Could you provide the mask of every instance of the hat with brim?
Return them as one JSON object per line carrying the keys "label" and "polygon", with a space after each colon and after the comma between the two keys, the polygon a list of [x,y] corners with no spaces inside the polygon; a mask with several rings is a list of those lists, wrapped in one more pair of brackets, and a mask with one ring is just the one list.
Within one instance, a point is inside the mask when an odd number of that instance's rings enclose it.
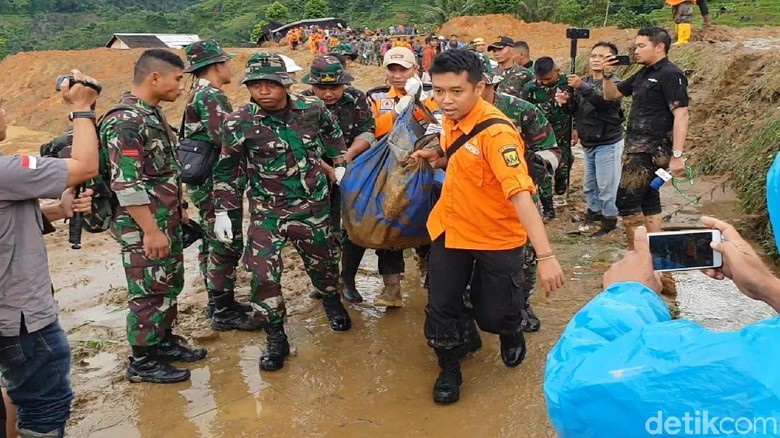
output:
{"label": "hat with brim", "polygon": [[189,66],[183,71],[186,73],[192,73],[202,68],[212,64],[226,62],[234,58],[235,55],[226,53],[215,40],[205,40],[203,41],[198,41],[189,45],[184,48],[189,64]]}
{"label": "hat with brim", "polygon": [[301,79],[301,82],[310,85],[349,85],[354,79],[349,73],[345,71],[339,59],[331,55],[327,55],[316,58],[313,62],[309,72]]}
{"label": "hat with brim", "polygon": [[413,52],[409,49],[405,47],[394,47],[386,52],[383,59],[383,67],[387,67],[391,65],[396,64],[408,69],[414,67],[416,64],[416,58]]}
{"label": "hat with brim", "polygon": [[278,55],[274,53],[261,52],[252,55],[248,60],[246,66],[245,75],[240,84],[245,84],[249,82],[265,80],[275,82],[287,87],[295,83],[294,79],[287,73],[287,69],[284,60]]}
{"label": "hat with brim", "polygon": [[488,51],[504,49],[506,47],[514,46],[514,41],[512,38],[504,36],[500,36],[492,43],[488,47]]}

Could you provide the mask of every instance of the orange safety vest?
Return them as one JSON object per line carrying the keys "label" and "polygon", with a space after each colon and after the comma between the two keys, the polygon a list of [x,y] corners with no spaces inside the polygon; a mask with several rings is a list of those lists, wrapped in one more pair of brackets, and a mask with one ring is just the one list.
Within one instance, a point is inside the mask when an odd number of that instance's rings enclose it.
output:
{"label": "orange safety vest", "polygon": [[666,4],[670,5],[671,6],[677,6],[683,3],[688,2],[694,4],[696,4],[696,0],[666,0]]}

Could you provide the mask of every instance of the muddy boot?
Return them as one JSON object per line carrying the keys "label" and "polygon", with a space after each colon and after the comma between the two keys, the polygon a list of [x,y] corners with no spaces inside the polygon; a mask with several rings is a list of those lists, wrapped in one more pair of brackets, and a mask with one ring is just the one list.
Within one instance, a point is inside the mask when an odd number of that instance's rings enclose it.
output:
{"label": "muddy boot", "polygon": [[540,199],[542,206],[542,218],[544,223],[547,223],[556,218],[556,216],[553,199],[552,197],[546,198],[548,197],[544,197]]}
{"label": "muddy boot", "polygon": [[382,291],[374,300],[374,306],[392,308],[403,307],[403,302],[401,292],[401,274],[388,274],[383,276],[384,287]]}
{"label": "muddy boot", "polygon": [[516,367],[522,362],[526,354],[526,346],[522,327],[517,327],[500,334],[500,347],[502,360],[507,367]]}
{"label": "muddy boot", "polygon": [[584,221],[586,224],[590,224],[598,222],[602,220],[603,218],[601,212],[596,212],[588,208],[585,217]]}
{"label": "muddy boot", "polygon": [[641,213],[627,216],[623,216],[623,225],[625,230],[626,236],[627,246],[629,250],[634,250],[634,237],[636,229],[640,226],[644,225],[644,215]]}
{"label": "muddy boot", "polygon": [[663,272],[661,278],[662,282],[662,286],[661,295],[663,295],[673,299],[676,298],[677,294],[676,283],[672,274],[668,272]]}
{"label": "muddy boot", "polygon": [[261,329],[262,325],[256,321],[252,316],[242,311],[241,308],[234,299],[234,292],[213,291],[213,295],[215,304],[215,310],[212,317],[211,326],[213,330],[220,331],[236,330],[245,331],[256,331]]}
{"label": "muddy boot", "polygon": [[465,357],[470,354],[476,353],[482,346],[482,341],[474,319],[470,315],[464,322],[463,333],[464,331],[464,345],[459,350],[457,354],[457,358],[460,359]]}
{"label": "muddy boot", "polygon": [[662,223],[663,217],[660,213],[656,215],[648,215],[644,216],[644,224],[646,228],[648,233],[655,232],[660,232],[662,227]]}
{"label": "muddy boot", "polygon": [[558,177],[558,174],[554,179],[554,193],[559,196],[566,194],[567,190],[567,184],[568,182],[566,178]]}
{"label": "muddy boot", "polygon": [[363,302],[363,298],[356,288],[355,280],[355,276],[350,277],[342,275],[342,280],[343,286],[342,293],[345,299],[349,302],[355,304]]}
{"label": "muddy boot", "polygon": [[213,315],[213,313],[215,309],[215,305],[212,291],[207,291],[208,300],[207,302],[207,306],[204,310],[204,315],[207,319],[211,319]]}
{"label": "muddy boot", "polygon": [[159,361],[155,357],[155,347],[144,347],[132,346],[133,355],[129,359],[129,363],[126,372],[126,379],[133,383],[147,382],[152,383],[179,383],[190,379],[190,371],[186,369],[180,369]]}
{"label": "muddy boot", "polygon": [[590,236],[592,237],[599,237],[604,236],[617,229],[617,217],[603,217],[601,221],[601,228],[597,231]]}
{"label": "muddy boot", "polygon": [[182,337],[174,335],[169,331],[153,353],[154,358],[162,362],[184,362],[189,363],[198,361],[204,359],[207,355],[207,351],[202,348],[190,348],[185,345],[186,343]]}
{"label": "muddy boot", "polygon": [[275,371],[283,368],[285,359],[290,353],[290,348],[287,337],[284,331],[283,323],[268,325],[265,329],[267,336],[267,346],[266,351],[261,357],[259,365],[261,371]]}
{"label": "muddy boot", "polygon": [[323,300],[323,304],[325,311],[330,323],[331,329],[334,331],[348,331],[351,327],[351,319],[347,311],[342,304],[340,295],[337,293],[327,296]]}
{"label": "muddy boot", "polygon": [[435,403],[448,404],[459,401],[459,389],[462,383],[462,377],[456,349],[435,348],[434,350],[437,356],[439,365],[441,369],[440,373],[434,384],[433,391],[433,399]]}
{"label": "muddy boot", "polygon": [[672,45],[678,45],[687,44],[692,34],[692,24],[688,23],[681,23],[677,25],[677,41]]}
{"label": "muddy boot", "polygon": [[524,312],[525,320],[523,331],[528,332],[538,332],[540,329],[541,323],[539,319],[535,314],[533,310],[527,296],[526,301]]}
{"label": "muddy boot", "polygon": [[703,19],[703,23],[704,27],[708,28],[712,26],[711,16],[708,14],[709,15],[703,15],[702,17]]}

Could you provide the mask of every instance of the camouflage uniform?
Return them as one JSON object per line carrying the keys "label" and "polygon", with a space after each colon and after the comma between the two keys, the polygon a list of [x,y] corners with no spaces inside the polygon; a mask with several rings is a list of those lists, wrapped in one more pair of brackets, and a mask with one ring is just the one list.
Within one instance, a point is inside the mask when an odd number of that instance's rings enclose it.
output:
{"label": "camouflage uniform", "polygon": [[511,68],[505,71],[500,66],[497,70],[497,74],[501,75],[503,78],[496,88],[496,91],[514,96],[516,97],[523,98],[523,90],[526,84],[534,80],[534,75],[532,71],[523,67],[518,64],[514,64]]}
{"label": "camouflage uniform", "polygon": [[[119,242],[128,286],[127,339],[132,346],[151,346],[159,344],[171,328],[177,316],[177,297],[184,286],[184,271],[182,251],[180,167],[175,154],[175,135],[165,119],[160,108],[152,106],[133,95],[125,93],[119,104],[129,108],[110,112],[100,127],[100,143],[109,149],[111,168],[111,188],[116,195],[119,205],[112,226],[112,232]],[[164,259],[148,259],[143,248],[144,233],[126,210],[131,206],[148,206],[159,228],[170,239],[170,254]]]}
{"label": "camouflage uniform", "polygon": [[[559,187],[566,187],[573,158],[571,150],[571,143],[572,133],[571,128],[570,105],[568,104],[562,106],[557,104],[554,99],[557,91],[569,89],[566,75],[560,74],[557,83],[550,87],[544,86],[535,80],[526,84],[521,97],[539,107],[552,125],[562,156],[562,161],[555,174],[555,185]],[[543,198],[552,196],[552,181],[546,180],[540,187],[540,196]]]}
{"label": "camouflage uniform", "polygon": [[[242,205],[241,168],[245,169],[249,190],[250,223],[244,261],[251,273],[251,299],[257,321],[264,324],[283,323],[286,313],[280,285],[282,269],[281,251],[288,238],[296,248],[315,287],[328,297],[338,293],[338,249],[328,243],[330,206],[328,201],[329,183],[320,162],[322,154],[334,159],[342,156],[346,150],[340,127],[320,99],[288,94],[288,109],[271,115],[254,102],[247,103],[228,116],[224,123],[224,139],[222,153],[214,174],[215,211],[231,211]],[[258,80],[272,80],[289,87],[293,82],[285,72],[284,62],[275,54],[259,53],[251,56],[243,83]]]}
{"label": "camouflage uniform", "polygon": [[[233,232],[234,238],[230,244],[224,244],[218,241],[214,233],[213,179],[209,178],[201,185],[188,184],[189,197],[198,209],[201,224],[207,236],[201,244],[199,255],[199,267],[208,291],[233,291],[235,286],[236,268],[241,256],[243,244],[242,223],[243,207],[228,212],[234,227]],[[183,137],[211,143],[220,147],[222,142],[222,127],[225,117],[233,111],[232,106],[223,91],[217,88],[206,79],[198,77],[190,92],[184,115]],[[186,72],[192,72],[216,62],[225,62],[233,57],[227,54],[213,41],[202,41],[188,46],[185,50],[191,63]]]}

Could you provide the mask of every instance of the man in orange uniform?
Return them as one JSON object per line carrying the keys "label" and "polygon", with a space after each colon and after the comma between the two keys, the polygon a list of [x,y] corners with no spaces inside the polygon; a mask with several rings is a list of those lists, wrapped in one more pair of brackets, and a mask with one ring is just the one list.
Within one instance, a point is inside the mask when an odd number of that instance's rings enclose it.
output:
{"label": "man in orange uniform", "polygon": [[430,71],[433,83],[433,97],[444,115],[440,148],[418,150],[412,157],[428,160],[436,167],[447,167],[447,173],[440,198],[426,223],[432,240],[429,271],[429,295],[424,332],[437,357],[441,371],[433,389],[433,400],[438,403],[452,403],[457,401],[462,380],[459,363],[465,343],[464,320],[470,318],[462,300],[467,286],[471,284],[470,295],[474,317],[483,331],[500,335],[502,361],[510,368],[522,363],[526,352],[522,329],[524,300],[523,281],[524,246],[529,238],[538,254],[538,278],[547,294],[563,286],[564,277],[547,237],[542,220],[532,198],[535,188],[524,160],[524,145],[517,131],[504,114],[481,98],[485,85],[482,75],[482,61],[468,50],[453,49],[437,56]]}

